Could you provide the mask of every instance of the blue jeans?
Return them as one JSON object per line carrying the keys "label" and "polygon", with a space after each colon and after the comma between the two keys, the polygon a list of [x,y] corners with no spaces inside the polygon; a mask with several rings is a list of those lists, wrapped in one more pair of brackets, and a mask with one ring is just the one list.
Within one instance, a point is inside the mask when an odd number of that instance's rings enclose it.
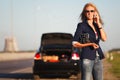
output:
{"label": "blue jeans", "polygon": [[82,70],[81,75],[81,80],[91,80],[91,74],[93,76],[93,80],[103,80],[103,68],[102,61],[98,58],[100,57],[96,57],[96,59],[95,60],[83,59],[81,65],[81,72]]}

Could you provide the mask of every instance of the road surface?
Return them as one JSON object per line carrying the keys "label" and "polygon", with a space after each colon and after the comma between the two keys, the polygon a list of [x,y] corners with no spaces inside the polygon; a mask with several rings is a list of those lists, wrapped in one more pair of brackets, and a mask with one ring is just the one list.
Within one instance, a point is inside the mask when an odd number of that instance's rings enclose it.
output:
{"label": "road surface", "polygon": [[32,79],[33,78],[32,74],[32,70],[33,60],[31,59],[27,59],[25,60],[20,60],[10,61],[6,61],[0,62],[0,80],[7,79],[5,80],[10,79],[8,80],[13,79],[11,80],[16,79],[14,80],[19,79]]}
{"label": "road surface", "polygon": [[[21,60],[7,61],[0,62],[0,80],[33,80],[32,69],[33,63],[33,59],[24,59],[26,60]],[[54,77],[50,78],[48,76],[39,80],[75,80],[73,79],[59,78]]]}

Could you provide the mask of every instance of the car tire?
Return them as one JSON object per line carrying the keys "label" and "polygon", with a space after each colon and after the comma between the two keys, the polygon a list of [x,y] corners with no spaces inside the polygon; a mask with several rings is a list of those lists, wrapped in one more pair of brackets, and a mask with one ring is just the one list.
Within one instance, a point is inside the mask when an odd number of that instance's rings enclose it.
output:
{"label": "car tire", "polygon": [[76,75],[77,79],[78,80],[80,80],[81,76],[80,72]]}
{"label": "car tire", "polygon": [[40,80],[40,76],[35,74],[34,76],[33,74],[34,80]]}
{"label": "car tire", "polygon": [[69,78],[71,80],[71,79],[76,80],[80,80],[81,76],[80,71],[79,73],[71,75]]}
{"label": "car tire", "polygon": [[77,76],[73,74],[74,75],[69,76],[69,79],[72,80],[70,79],[76,80],[77,78]]}

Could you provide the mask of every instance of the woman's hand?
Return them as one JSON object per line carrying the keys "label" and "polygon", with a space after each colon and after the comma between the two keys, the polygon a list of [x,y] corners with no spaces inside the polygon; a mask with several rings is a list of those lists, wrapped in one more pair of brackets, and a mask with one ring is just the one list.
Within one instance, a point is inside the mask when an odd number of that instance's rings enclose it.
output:
{"label": "woman's hand", "polygon": [[95,43],[92,43],[91,45],[94,49],[98,49],[99,47],[100,46]]}
{"label": "woman's hand", "polygon": [[93,18],[95,23],[99,23],[99,16],[97,12],[94,12]]}
{"label": "woman's hand", "polygon": [[96,24],[97,24],[99,28],[102,28],[102,24],[100,23],[100,19],[98,14],[99,13],[95,12],[94,13],[93,19]]}

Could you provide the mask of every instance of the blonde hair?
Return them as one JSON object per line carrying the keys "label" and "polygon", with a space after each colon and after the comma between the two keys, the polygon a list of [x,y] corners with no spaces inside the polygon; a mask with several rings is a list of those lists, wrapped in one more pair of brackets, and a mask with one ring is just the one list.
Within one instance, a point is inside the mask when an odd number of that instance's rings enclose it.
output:
{"label": "blonde hair", "polygon": [[94,8],[94,9],[98,14],[100,22],[102,25],[104,24],[102,20],[98,10],[96,6],[92,3],[87,3],[84,7],[82,13],[81,12],[80,17],[82,21],[87,20],[86,16],[85,15],[85,9],[90,6]]}

